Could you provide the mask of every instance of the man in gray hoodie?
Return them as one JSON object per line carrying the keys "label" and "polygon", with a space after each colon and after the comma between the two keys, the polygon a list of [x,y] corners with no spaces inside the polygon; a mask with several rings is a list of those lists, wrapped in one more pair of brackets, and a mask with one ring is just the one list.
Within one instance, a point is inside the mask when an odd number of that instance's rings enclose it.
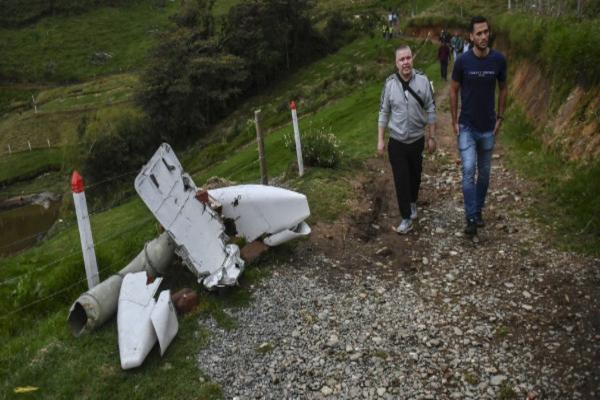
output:
{"label": "man in gray hoodie", "polygon": [[398,72],[391,75],[386,80],[381,97],[378,125],[378,143],[377,148],[379,155],[383,155],[385,151],[385,127],[389,129],[388,153],[392,168],[398,204],[402,218],[399,226],[394,228],[397,233],[404,234],[408,233],[414,227],[412,221],[417,218],[417,201],[421,180],[423,153],[425,145],[425,132],[428,125],[427,149],[431,152],[435,151],[435,104],[431,85],[427,77],[419,71],[413,70],[413,59],[411,49],[407,46],[402,46],[395,50],[395,61]]}

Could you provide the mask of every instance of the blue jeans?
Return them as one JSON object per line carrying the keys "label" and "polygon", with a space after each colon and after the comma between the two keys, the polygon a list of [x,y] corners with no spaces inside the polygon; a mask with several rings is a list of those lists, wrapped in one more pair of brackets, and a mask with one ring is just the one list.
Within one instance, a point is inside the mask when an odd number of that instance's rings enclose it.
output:
{"label": "blue jeans", "polygon": [[[484,132],[480,132],[461,124],[459,128],[458,146],[462,162],[462,187],[464,199],[465,215],[467,219],[475,219],[477,215],[484,208],[486,196],[489,184],[491,167],[492,154],[495,142],[495,136],[493,131]],[[477,168],[477,178],[475,177],[476,173]]]}

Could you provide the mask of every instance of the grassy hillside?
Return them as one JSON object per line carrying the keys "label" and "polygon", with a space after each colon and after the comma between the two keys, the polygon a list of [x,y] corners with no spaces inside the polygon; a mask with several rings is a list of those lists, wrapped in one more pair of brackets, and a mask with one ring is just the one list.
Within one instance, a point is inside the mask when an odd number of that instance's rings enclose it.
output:
{"label": "grassy hillside", "polygon": [[78,143],[77,128],[84,117],[91,119],[95,113],[102,109],[113,108],[133,107],[133,96],[137,87],[138,79],[136,75],[130,74],[120,74],[100,78],[80,84],[65,86],[60,86],[39,91],[35,96],[37,113],[33,106],[30,98],[20,101],[15,101],[10,104],[9,112],[4,117],[0,117],[0,153],[6,153],[9,143],[14,152],[28,149],[27,140],[34,148],[47,147],[48,139],[52,146]]}
{"label": "grassy hillside", "polygon": [[166,7],[157,7],[153,1],[144,1],[117,8],[104,7],[76,16],[50,16],[24,28],[0,29],[0,80],[24,82],[53,82],[60,83],[87,80],[102,75],[134,70],[142,66],[147,52],[154,42],[156,33],[166,28],[170,22],[168,17],[177,9],[179,2],[166,1]]}

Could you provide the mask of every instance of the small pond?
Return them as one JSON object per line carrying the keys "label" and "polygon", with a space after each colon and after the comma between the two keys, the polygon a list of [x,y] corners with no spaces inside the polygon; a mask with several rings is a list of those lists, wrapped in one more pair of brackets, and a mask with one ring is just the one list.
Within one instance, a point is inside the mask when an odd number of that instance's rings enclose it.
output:
{"label": "small pond", "polygon": [[16,208],[0,211],[0,258],[17,252],[33,245],[43,238],[45,234],[50,228],[58,217],[61,201],[47,201],[44,205],[34,204],[30,204]]}

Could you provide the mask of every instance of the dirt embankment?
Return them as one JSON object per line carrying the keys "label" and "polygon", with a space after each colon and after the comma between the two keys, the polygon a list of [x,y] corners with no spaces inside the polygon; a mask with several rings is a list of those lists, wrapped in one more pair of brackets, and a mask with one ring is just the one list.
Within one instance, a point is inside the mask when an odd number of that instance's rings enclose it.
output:
{"label": "dirt embankment", "polygon": [[530,62],[525,61],[519,63],[510,82],[511,95],[520,103],[529,120],[534,123],[545,144],[560,151],[563,155],[570,159],[586,162],[596,159],[600,156],[600,87],[585,89],[578,85],[571,89],[566,99],[553,108],[550,103],[553,96],[553,87],[540,68]]}

